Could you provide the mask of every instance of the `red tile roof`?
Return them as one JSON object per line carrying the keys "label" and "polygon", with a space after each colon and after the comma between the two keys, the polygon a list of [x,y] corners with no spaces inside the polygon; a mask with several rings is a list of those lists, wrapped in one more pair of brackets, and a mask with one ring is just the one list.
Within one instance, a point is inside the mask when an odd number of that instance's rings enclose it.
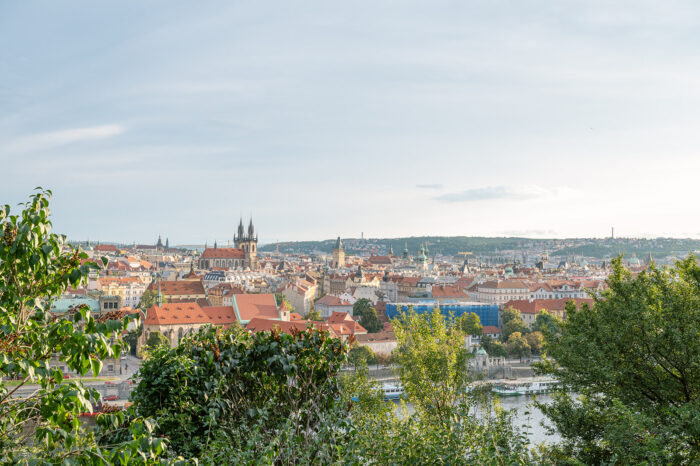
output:
{"label": "red tile roof", "polygon": [[271,319],[276,319],[280,318],[277,308],[274,294],[236,294],[232,296],[234,306],[238,311],[241,321],[249,321],[257,317]]}
{"label": "red tile roof", "polygon": [[403,285],[412,286],[416,286],[419,281],[420,281],[422,277],[418,276],[419,277],[403,277],[399,284]]}
{"label": "red tile roof", "polygon": [[393,331],[388,331],[384,330],[376,333],[371,333],[361,334],[356,337],[358,342],[364,342],[387,341],[395,341],[396,339]]}
{"label": "red tile roof", "polygon": [[[198,295],[205,296],[205,292],[203,284],[201,280],[175,281],[170,281],[162,280],[159,282],[161,291],[164,296]],[[152,281],[147,290],[158,292],[159,285],[157,281]]]}
{"label": "red tile roof", "polygon": [[228,248],[219,247],[215,248],[206,248],[202,254],[200,258],[205,259],[219,259],[223,258],[228,259],[232,258],[243,259],[245,256],[243,249],[237,248]]}
{"label": "red tile roof", "polygon": [[117,252],[117,250],[116,246],[108,244],[104,244],[102,245],[97,245],[94,247],[94,251],[101,252]]}
{"label": "red tile roof", "polygon": [[498,334],[502,333],[500,328],[496,326],[483,326],[482,331],[483,334]]}
{"label": "red tile roof", "polygon": [[527,300],[511,300],[504,304],[504,308],[512,307],[524,314],[538,314],[541,310],[558,311],[564,311],[566,305],[569,301],[573,301],[578,309],[584,302],[591,306],[595,300],[588,298],[562,298],[560,299],[536,299],[531,302]]}
{"label": "red tile roof", "polygon": [[320,304],[330,306],[349,306],[351,305],[348,301],[342,300],[339,297],[331,295],[326,295],[316,301],[316,304]]}
{"label": "red tile roof", "polygon": [[160,306],[155,305],[148,310],[144,324],[153,325],[204,324],[209,323],[227,326],[237,321],[234,310],[231,306],[214,306],[202,307],[192,301],[191,303],[167,303]]}
{"label": "red tile roof", "polygon": [[432,286],[432,294],[433,298],[465,298],[469,296],[463,291],[463,289],[457,286],[442,285],[440,286]]}
{"label": "red tile roof", "polygon": [[509,289],[529,289],[529,287],[520,281],[516,280],[505,280],[503,281],[488,281],[483,283],[478,286],[481,287],[486,288]]}

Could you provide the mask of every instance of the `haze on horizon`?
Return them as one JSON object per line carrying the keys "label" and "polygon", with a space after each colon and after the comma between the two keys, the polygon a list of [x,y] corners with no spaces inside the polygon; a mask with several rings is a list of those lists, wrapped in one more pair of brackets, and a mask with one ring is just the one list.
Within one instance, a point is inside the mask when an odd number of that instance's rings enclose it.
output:
{"label": "haze on horizon", "polygon": [[151,243],[160,234],[172,244],[199,244],[230,239],[242,214],[246,225],[251,212],[262,243],[342,237],[463,236],[604,237],[613,225],[617,236],[700,237],[698,207],[700,92],[700,4],[691,1],[559,2],[414,1],[330,2],[182,2],[162,1],[102,4],[86,1],[46,2],[5,2],[0,5],[0,157],[2,168],[0,203],[22,203],[37,185],[53,190],[54,229],[74,239]]}

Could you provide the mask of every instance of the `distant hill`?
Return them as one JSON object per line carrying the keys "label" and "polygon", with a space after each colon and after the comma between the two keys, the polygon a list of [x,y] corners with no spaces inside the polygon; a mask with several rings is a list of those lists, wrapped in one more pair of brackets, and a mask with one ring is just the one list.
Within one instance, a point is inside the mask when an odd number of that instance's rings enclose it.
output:
{"label": "distant hill", "polygon": [[[470,252],[475,256],[506,257],[527,252],[547,251],[551,256],[581,256],[599,258],[613,257],[619,254],[630,255],[634,254],[638,257],[645,258],[650,254],[658,259],[670,256],[684,256],[691,252],[700,251],[700,240],[692,239],[661,238],[649,239],[621,238],[605,238],[537,239],[514,237],[470,237],[462,236],[452,237],[424,236],[422,237],[378,238],[374,239],[342,238],[346,253],[353,254],[367,253],[373,250],[376,255],[386,255],[391,245],[396,256],[401,256],[405,245],[411,255],[415,255],[423,244],[427,244],[430,254],[456,255],[460,252]],[[321,241],[304,241],[279,243],[279,252],[308,254],[317,253],[331,253],[336,241],[335,238]],[[261,252],[275,252],[278,243],[271,243],[260,247]]]}

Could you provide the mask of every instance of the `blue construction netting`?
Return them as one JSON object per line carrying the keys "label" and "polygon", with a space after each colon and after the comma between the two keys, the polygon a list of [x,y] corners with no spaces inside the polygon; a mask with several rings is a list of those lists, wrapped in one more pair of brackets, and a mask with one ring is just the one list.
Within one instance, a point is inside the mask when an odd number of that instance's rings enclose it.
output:
{"label": "blue construction netting", "polygon": [[405,312],[409,306],[412,306],[414,311],[419,314],[432,311],[438,305],[442,313],[448,318],[451,314],[458,318],[465,313],[474,313],[478,315],[482,326],[498,326],[498,314],[499,310],[498,305],[494,304],[462,303],[444,303],[440,305],[436,302],[427,303],[423,302],[419,303],[386,303],[386,314],[390,319],[397,316],[399,307]]}

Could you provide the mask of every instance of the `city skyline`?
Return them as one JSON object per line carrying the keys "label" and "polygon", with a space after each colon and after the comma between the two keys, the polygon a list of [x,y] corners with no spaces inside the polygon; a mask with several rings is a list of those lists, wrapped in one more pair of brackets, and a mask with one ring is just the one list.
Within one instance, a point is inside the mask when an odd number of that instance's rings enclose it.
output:
{"label": "city skyline", "polygon": [[631,2],[616,4],[526,2],[513,4],[416,2],[290,5],[216,2],[204,6],[162,1],[103,5],[77,1],[38,5],[30,2],[0,5],[0,42],[6,45],[0,64],[0,156],[4,169],[0,201],[13,205],[26,200],[36,185],[53,190],[53,229],[75,239],[147,243],[159,232],[173,244],[199,244],[232,236],[240,216],[253,218],[262,243],[354,237],[451,236],[605,237],[615,225],[616,236],[700,238],[700,220],[695,203],[700,136],[695,129],[700,113],[700,66],[696,62],[700,40],[695,22],[700,6],[691,2]]}

